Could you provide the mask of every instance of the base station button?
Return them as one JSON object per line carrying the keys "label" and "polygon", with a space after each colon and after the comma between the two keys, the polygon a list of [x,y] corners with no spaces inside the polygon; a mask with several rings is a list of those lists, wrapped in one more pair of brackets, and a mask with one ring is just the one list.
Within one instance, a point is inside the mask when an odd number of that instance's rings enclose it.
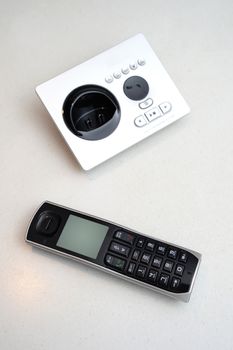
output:
{"label": "base station button", "polygon": [[139,117],[135,118],[134,122],[137,127],[142,127],[146,125],[147,123],[146,119],[142,116],[137,116]]}
{"label": "base station button", "polygon": [[159,105],[159,106],[163,114],[165,114],[171,111],[172,107],[170,103],[168,102],[164,102]]}

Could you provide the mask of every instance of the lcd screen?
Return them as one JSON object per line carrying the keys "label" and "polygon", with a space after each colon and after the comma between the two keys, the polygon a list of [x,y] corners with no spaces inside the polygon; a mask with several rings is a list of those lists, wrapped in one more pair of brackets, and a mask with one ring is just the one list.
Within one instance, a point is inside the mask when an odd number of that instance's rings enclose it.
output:
{"label": "lcd screen", "polygon": [[108,231],[109,227],[74,215],[70,215],[66,223],[58,240],[57,246],[68,250],[91,258],[96,259],[101,246]]}

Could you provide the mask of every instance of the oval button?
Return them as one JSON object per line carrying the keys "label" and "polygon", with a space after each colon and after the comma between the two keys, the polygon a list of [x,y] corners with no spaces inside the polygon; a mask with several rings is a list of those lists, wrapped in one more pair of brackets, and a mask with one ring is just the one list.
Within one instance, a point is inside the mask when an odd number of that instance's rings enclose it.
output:
{"label": "oval button", "polygon": [[139,102],[139,106],[141,109],[145,109],[149,107],[153,104],[153,100],[150,98],[149,98],[144,101],[140,103]]}
{"label": "oval button", "polygon": [[147,123],[146,119],[142,116],[137,116],[139,117],[135,118],[134,122],[137,127],[142,127],[146,125]]}
{"label": "oval button", "polygon": [[171,111],[172,107],[172,105],[168,102],[163,102],[165,103],[161,103],[159,106],[159,107],[163,113],[164,114],[165,114]]}

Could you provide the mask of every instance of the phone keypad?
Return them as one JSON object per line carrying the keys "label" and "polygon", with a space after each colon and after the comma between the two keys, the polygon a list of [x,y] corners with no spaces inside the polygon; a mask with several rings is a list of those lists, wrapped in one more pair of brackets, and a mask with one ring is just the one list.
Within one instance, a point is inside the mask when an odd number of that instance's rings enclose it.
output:
{"label": "phone keypad", "polygon": [[123,274],[133,278],[166,290],[176,293],[184,293],[189,291],[196,268],[198,260],[193,254],[189,252],[159,241],[140,236],[134,233],[129,233],[122,230],[117,230],[114,234],[109,246],[108,252],[105,257],[105,264],[111,268],[117,270]]}

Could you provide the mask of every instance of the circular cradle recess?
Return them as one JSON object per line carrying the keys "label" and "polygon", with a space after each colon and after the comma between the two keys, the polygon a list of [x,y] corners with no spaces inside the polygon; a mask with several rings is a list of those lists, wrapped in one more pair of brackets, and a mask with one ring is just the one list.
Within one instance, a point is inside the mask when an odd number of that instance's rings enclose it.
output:
{"label": "circular cradle recess", "polygon": [[69,130],[75,135],[83,139],[90,140],[100,140],[110,135],[118,126],[120,119],[120,107],[118,101],[112,93],[103,87],[95,85],[83,85],[70,92],[66,98],[63,105],[63,115],[64,121]]}

